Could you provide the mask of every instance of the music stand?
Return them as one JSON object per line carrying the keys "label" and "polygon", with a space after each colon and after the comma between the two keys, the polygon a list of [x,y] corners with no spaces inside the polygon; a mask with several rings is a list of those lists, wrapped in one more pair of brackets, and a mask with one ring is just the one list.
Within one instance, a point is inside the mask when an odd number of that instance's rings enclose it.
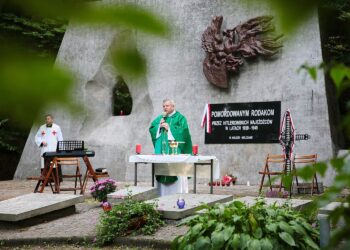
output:
{"label": "music stand", "polygon": [[83,151],[84,149],[84,141],[78,141],[69,140],[65,141],[58,141],[57,145],[56,152],[60,152],[64,151],[68,152],[73,151]]}

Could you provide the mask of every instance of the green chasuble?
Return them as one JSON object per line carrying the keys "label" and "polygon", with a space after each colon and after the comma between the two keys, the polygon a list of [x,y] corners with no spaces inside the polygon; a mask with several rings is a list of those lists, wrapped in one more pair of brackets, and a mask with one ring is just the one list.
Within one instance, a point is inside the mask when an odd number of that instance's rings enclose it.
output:
{"label": "green chasuble", "polygon": [[[175,141],[184,142],[186,143],[179,143],[178,148],[178,154],[192,154],[192,143],[186,118],[183,115],[176,111],[173,115],[165,117],[165,122],[169,124],[170,130],[175,140]],[[168,143],[168,132],[163,129],[160,130],[160,135],[157,139],[157,135],[160,124],[160,120],[164,117],[160,115],[152,122],[149,129],[154,147],[155,151],[155,154],[162,154],[162,145],[166,144],[165,145],[165,152],[170,155],[171,149]],[[176,176],[156,176],[157,181],[161,183],[172,183],[178,180]]]}

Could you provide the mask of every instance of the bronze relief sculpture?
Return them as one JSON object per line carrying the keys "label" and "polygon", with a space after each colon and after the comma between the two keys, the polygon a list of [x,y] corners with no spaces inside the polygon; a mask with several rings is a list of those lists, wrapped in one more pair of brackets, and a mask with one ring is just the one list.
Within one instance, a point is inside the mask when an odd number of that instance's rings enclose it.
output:
{"label": "bronze relief sculpture", "polygon": [[228,81],[229,73],[235,73],[239,71],[239,67],[243,64],[245,58],[254,58],[260,55],[267,57],[272,56],[279,52],[279,51],[282,46],[281,37],[284,35],[276,35],[274,25],[272,21],[273,17],[269,16],[262,16],[251,19],[246,22],[239,25],[232,29],[226,29],[221,33],[221,27],[223,20],[223,16],[215,16],[212,20],[211,24],[204,32],[202,36],[202,47],[206,53],[206,57],[203,62],[203,71],[208,81],[214,85],[221,88],[228,88]]}

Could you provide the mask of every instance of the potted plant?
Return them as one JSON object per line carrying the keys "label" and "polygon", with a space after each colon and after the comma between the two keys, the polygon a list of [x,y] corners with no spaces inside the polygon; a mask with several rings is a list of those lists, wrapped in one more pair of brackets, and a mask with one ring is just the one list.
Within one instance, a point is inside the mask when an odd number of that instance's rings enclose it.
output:
{"label": "potted plant", "polygon": [[108,178],[108,179],[101,180],[96,182],[95,183],[90,189],[90,192],[92,196],[93,197],[100,202],[107,201],[107,194],[111,193],[115,191],[117,187],[116,183],[117,182],[112,179]]}
{"label": "potted plant", "polygon": [[103,201],[102,203],[102,207],[105,212],[110,211],[112,210],[112,206],[110,202],[106,201]]}

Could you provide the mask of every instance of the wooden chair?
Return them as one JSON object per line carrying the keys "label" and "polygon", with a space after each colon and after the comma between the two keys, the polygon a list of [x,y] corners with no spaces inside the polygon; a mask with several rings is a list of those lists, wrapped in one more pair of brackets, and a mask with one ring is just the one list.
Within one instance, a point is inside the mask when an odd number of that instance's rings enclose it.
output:
{"label": "wooden chair", "polygon": [[[35,185],[34,193],[36,193],[39,191],[39,187],[44,184],[45,178],[49,168],[47,167],[39,170],[41,170],[41,172],[40,176],[29,176],[25,179],[30,180],[36,180],[37,182],[36,187]],[[56,172],[52,171],[48,179],[47,186],[49,185],[51,189],[52,193],[57,193],[59,183],[57,182],[57,178],[55,177],[55,173]],[[54,183],[54,188],[52,184],[52,183]]]}
{"label": "wooden chair", "polygon": [[[80,167],[79,158],[69,158],[63,157],[65,158],[56,158],[56,165],[57,163],[56,172],[58,177],[58,168],[61,168],[62,172],[62,179],[67,178],[75,178],[75,183],[74,187],[64,188],[59,187],[59,188],[58,192],[63,191],[74,191],[75,195],[77,190],[83,191],[82,175],[80,171]],[[73,174],[63,174],[63,168],[62,170],[63,165],[65,167],[69,166],[70,167],[75,167],[75,173]],[[78,184],[78,179],[79,181],[79,187]]]}
{"label": "wooden chair", "polygon": [[[34,193],[37,193],[40,186],[41,185],[43,184],[45,178],[46,177],[42,175],[40,176],[30,176],[25,179],[30,180],[36,180],[37,182],[36,186],[34,190]],[[55,191],[52,185],[52,181],[53,183],[54,181],[53,177],[50,177],[49,180],[48,184],[50,187],[53,193],[55,193]]]}
{"label": "wooden chair", "polygon": [[[262,176],[259,191],[259,193],[261,193],[265,178],[266,174],[268,177],[269,185],[271,192],[273,187],[278,188],[280,192],[282,188],[282,178],[279,185],[273,185],[271,181],[271,176],[282,175],[285,171],[285,155],[281,154],[282,155],[278,155],[268,154],[266,158],[265,164],[262,171],[259,172]],[[270,171],[273,170],[275,171]]]}
{"label": "wooden chair", "polygon": [[[313,154],[305,155],[295,154],[292,161],[293,171],[296,172],[296,165],[303,166],[316,164],[317,160],[317,154]],[[317,177],[316,173],[315,173],[312,180],[311,193],[312,196],[314,192],[314,189],[316,188],[318,194],[320,193]],[[297,188],[298,193],[299,193],[299,189],[304,188],[306,187],[304,186],[299,184],[298,176],[296,174],[295,176]]]}

